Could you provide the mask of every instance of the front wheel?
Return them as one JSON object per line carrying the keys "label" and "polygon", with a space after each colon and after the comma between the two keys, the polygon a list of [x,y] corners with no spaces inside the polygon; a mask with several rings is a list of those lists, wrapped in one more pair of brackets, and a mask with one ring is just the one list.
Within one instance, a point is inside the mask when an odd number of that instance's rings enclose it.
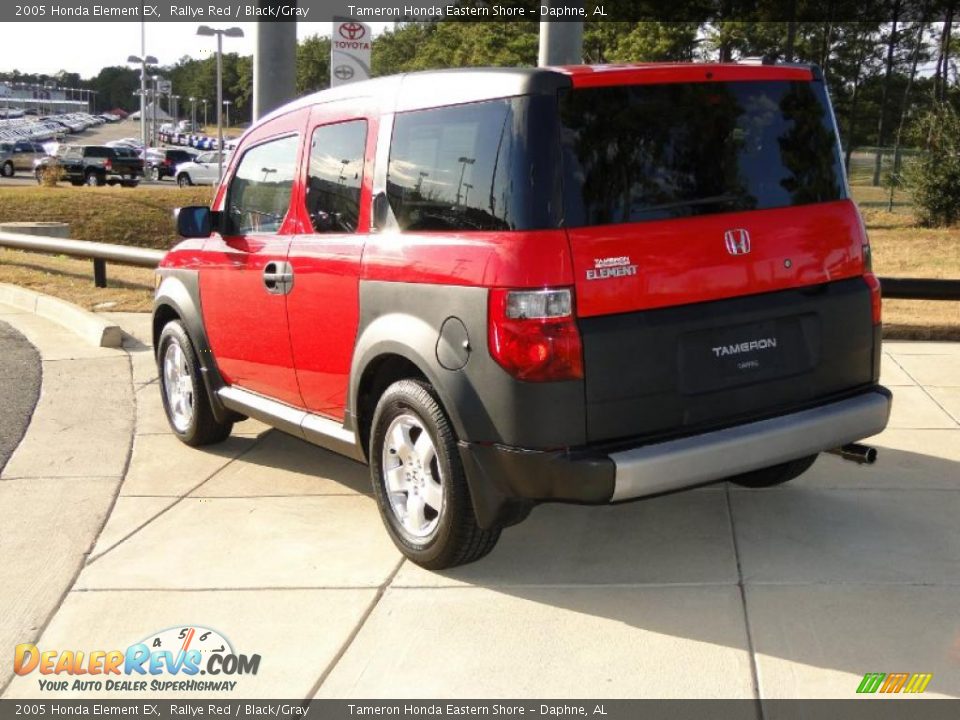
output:
{"label": "front wheel", "polygon": [[218,422],[214,416],[193,345],[182,323],[178,320],[172,320],[163,329],[158,343],[157,356],[162,401],[169,425],[178,438],[187,445],[196,447],[221,442],[229,436],[233,426],[232,422]]}
{"label": "front wheel", "polygon": [[0,167],[0,173],[2,173],[3,177],[13,177],[15,173],[15,169],[13,163],[8,161]]}
{"label": "front wheel", "polygon": [[94,171],[89,171],[85,177],[85,181],[86,185],[91,186],[101,186],[105,184],[105,179],[96,172]]}
{"label": "front wheel", "polygon": [[757,489],[771,487],[785,483],[798,477],[808,470],[814,463],[819,455],[815,454],[806,457],[728,478],[729,481],[744,487]]}
{"label": "front wheel", "polygon": [[177,183],[179,187],[183,188],[191,186],[193,184],[189,175],[185,173],[181,173],[177,178]]}
{"label": "front wheel", "polygon": [[491,551],[499,538],[501,528],[482,529],[477,524],[453,429],[428,384],[414,380],[402,380],[390,386],[379,400],[372,423],[369,452],[372,485],[382,517],[393,542],[407,558],[428,569],[437,570],[467,563],[480,559]]}

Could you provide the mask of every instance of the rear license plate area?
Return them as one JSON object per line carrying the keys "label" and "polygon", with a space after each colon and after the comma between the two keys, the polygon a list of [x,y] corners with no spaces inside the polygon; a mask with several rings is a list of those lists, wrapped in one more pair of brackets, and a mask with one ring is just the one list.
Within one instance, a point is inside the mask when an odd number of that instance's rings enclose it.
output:
{"label": "rear license plate area", "polygon": [[819,318],[814,314],[772,319],[729,327],[716,328],[688,333],[681,337],[678,348],[679,383],[681,392],[692,395],[770,381],[804,373],[817,365],[820,351],[820,337]]}

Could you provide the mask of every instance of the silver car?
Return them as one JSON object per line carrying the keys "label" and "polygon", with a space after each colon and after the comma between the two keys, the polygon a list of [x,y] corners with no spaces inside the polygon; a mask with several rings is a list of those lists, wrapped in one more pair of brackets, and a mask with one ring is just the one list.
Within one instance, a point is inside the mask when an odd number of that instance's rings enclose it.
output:
{"label": "silver car", "polygon": [[42,146],[38,143],[26,140],[16,140],[18,141],[0,143],[0,174],[4,177],[12,177],[16,171],[32,171],[36,160],[45,156],[46,154]]}

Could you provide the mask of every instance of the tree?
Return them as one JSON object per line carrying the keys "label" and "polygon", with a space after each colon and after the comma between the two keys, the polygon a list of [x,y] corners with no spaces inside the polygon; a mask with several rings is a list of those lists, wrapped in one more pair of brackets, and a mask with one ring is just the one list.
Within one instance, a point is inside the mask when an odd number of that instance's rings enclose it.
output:
{"label": "tree", "polygon": [[304,94],[318,91],[330,87],[330,65],[331,43],[330,38],[313,35],[303,40],[298,46],[296,57],[296,88],[297,94]]}
{"label": "tree", "polygon": [[886,122],[887,106],[896,53],[900,38],[898,30],[898,24],[902,8],[901,0],[892,0],[890,26],[886,41],[886,56],[884,77],[878,117],[877,145],[875,155],[874,171],[872,185],[879,186],[881,178],[882,154],[886,139]]}
{"label": "tree", "polygon": [[905,173],[907,184],[911,191],[922,225],[945,226],[956,224],[960,218],[960,114],[950,103],[942,103],[924,115],[917,128],[920,135],[928,138],[929,144],[920,157]]}

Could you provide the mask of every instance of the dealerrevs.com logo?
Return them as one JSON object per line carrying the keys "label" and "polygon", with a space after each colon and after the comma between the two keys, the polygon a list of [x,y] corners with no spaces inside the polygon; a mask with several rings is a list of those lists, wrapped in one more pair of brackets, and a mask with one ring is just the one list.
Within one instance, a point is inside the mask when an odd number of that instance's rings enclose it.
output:
{"label": "dealerrevs.com logo", "polygon": [[231,678],[246,675],[257,675],[261,660],[260,654],[237,654],[228,639],[215,630],[201,626],[183,626],[163,630],[152,634],[122,650],[67,650],[41,649],[31,643],[16,645],[14,657],[14,670],[17,675],[26,676],[36,673],[40,690],[53,692],[78,691],[137,692],[144,691],[193,691],[206,692],[235,690],[239,681]]}

